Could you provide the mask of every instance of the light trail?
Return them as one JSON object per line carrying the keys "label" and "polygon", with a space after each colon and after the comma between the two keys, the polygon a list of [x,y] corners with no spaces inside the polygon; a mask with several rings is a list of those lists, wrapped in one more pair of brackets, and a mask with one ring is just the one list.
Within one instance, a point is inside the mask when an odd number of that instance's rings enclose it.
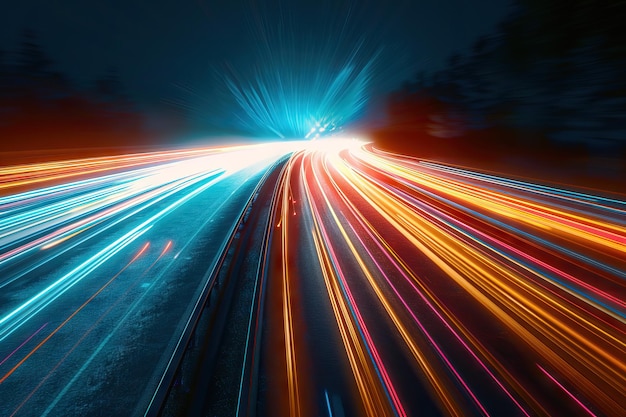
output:
{"label": "light trail", "polygon": [[[75,414],[71,407],[82,406],[80,397],[89,393],[80,389],[109,363],[111,348],[135,349],[128,339],[129,330],[134,328],[137,335],[146,334],[144,321],[153,327],[152,334],[163,340],[146,347],[141,356],[153,356],[152,369],[134,372],[130,377],[142,382],[131,387],[119,387],[115,405],[123,408],[147,406],[138,401],[151,384],[180,327],[177,323],[186,321],[186,309],[195,302],[194,295],[204,285],[201,274],[183,275],[180,271],[204,269],[212,259],[217,259],[220,239],[229,238],[230,219],[264,172],[291,151],[293,144],[242,145],[47,163],[0,169],[2,189],[20,191],[0,197],[0,261],[2,297],[0,304],[0,389],[3,399],[0,414],[49,413]],[[178,257],[174,257],[158,272],[152,267],[171,250],[174,238],[179,243]],[[141,367],[144,359],[138,361],[112,363],[118,374]],[[161,242],[162,251],[152,254],[147,243],[137,248],[137,239]],[[189,266],[190,253],[206,253],[208,260],[197,259]],[[198,245],[207,239],[207,232],[217,240],[208,249]],[[127,264],[117,274],[113,271],[125,256]],[[134,302],[121,303],[131,292]],[[46,324],[55,330],[44,335]],[[165,316],[162,324],[151,317]],[[164,310],[145,316],[156,307]],[[148,264],[142,259],[147,256],[151,258]],[[26,348],[26,355],[16,356]],[[161,307],[159,300],[168,300]]]}
{"label": "light trail", "polygon": [[[138,253],[117,273],[73,312],[57,327],[26,355],[12,368],[3,376],[0,379],[0,385],[10,376],[34,354],[43,346],[70,321],[114,281],[129,267],[143,254],[150,244],[146,243]],[[41,381],[45,381],[48,377]],[[81,338],[79,342],[83,339]]]}
{"label": "light trail", "polygon": [[[96,327],[107,314],[121,301],[122,297],[106,310],[73,345],[55,365],[48,373],[24,399],[12,413],[11,417],[15,416],[33,396],[57,370],[63,363],[81,344],[84,340]],[[63,327],[92,301],[125,271],[131,265],[143,255],[150,246],[149,242],[146,242],[139,251],[120,272],[115,275],[103,286],[75,311],[58,327],[51,333],[23,359],[28,359],[34,353]],[[60,396],[65,393],[71,382],[61,391]],[[48,407],[54,407],[58,399],[55,399]],[[143,274],[139,276],[140,278],[151,269],[151,265]],[[73,379],[80,375],[80,372],[75,375]],[[24,363],[21,361],[18,366]]]}
{"label": "light trail", "polygon": [[[238,414],[255,408],[257,377],[278,414],[297,416],[351,414],[405,416],[428,410],[447,415],[626,415],[626,202],[622,196],[601,196],[489,174],[384,152],[354,140],[320,140],[186,150],[47,163],[0,169],[0,185],[6,194],[0,198],[0,389],[18,394],[7,412],[23,413],[30,404],[45,404],[40,412],[51,413],[70,407],[82,382],[101,371],[108,351],[134,330],[148,338],[164,337],[149,350],[156,368],[166,369],[192,311],[200,308],[198,294],[208,283],[193,282],[183,297],[169,298],[216,262],[237,234],[238,217],[262,178],[268,177],[277,161],[289,154],[271,194],[263,194],[269,213],[261,240],[264,246],[250,276],[252,301],[243,316],[246,342],[244,362],[275,376],[237,367]],[[152,369],[128,402],[151,397],[163,381]],[[152,310],[153,333],[141,333],[141,315]],[[336,369],[319,367],[313,358],[324,356]],[[265,334],[259,326],[268,316],[275,319]],[[168,323],[168,334],[159,333],[157,320]],[[118,373],[133,359],[126,357],[115,368]],[[127,307],[121,297],[136,297]],[[319,329],[324,319],[333,329]],[[266,344],[277,351],[261,353]],[[59,389],[46,389],[54,379]],[[45,357],[55,358],[41,367]]]}
{"label": "light trail", "polygon": [[[72,347],[53,370],[60,366],[70,353],[79,346],[82,341],[99,325],[102,320],[106,318],[111,311],[124,301],[135,285],[149,273],[152,269],[163,257],[168,251],[172,244],[171,239],[165,246],[158,257],[140,274],[133,280],[132,285],[129,285],[124,293],[102,313],[98,319],[90,326],[76,343]],[[125,322],[122,319],[114,329],[98,346],[66,385],[48,406],[41,417],[47,416],[60,400],[65,395],[75,382],[96,357],[101,350],[108,342],[112,336],[121,326]],[[27,401],[51,374],[52,370],[29,395],[19,407],[23,406]],[[149,246],[149,241],[142,248],[131,262],[133,262],[147,250]],[[133,301],[133,306],[139,305],[140,298]],[[20,409],[15,410],[14,414]],[[129,311],[133,311],[133,307]]]}
{"label": "light trail", "polygon": [[[390,319],[389,332],[397,334],[410,353],[403,360],[414,368],[446,415],[514,413],[526,415],[560,413],[561,405],[538,388],[545,383],[541,376],[512,365],[510,355],[522,355],[524,361],[554,368],[570,389],[562,391],[586,412],[619,415],[626,412],[626,309],[625,252],[626,244],[626,203],[622,200],[529,183],[390,154],[349,142],[327,141],[312,144],[293,160],[301,169],[289,172],[300,180],[287,181],[299,188],[283,195],[283,218],[279,226],[286,229],[288,214],[295,208],[302,224],[312,224],[314,248],[360,401],[367,415],[403,415],[405,407],[416,407],[403,392],[398,371],[383,364],[392,360],[382,340],[374,336],[382,325],[359,312],[375,300]],[[466,308],[491,321],[487,327],[505,331],[518,347],[509,353],[502,351],[501,342],[484,332],[474,318],[459,313]],[[286,264],[285,281],[313,276]],[[461,307],[451,303],[450,287],[464,300]],[[283,254],[295,246],[284,237]],[[302,195],[293,209],[291,192]]]}
{"label": "light trail", "polygon": [[294,165],[292,161],[302,156],[299,154],[289,162],[279,180],[280,210],[281,245],[282,299],[283,323],[285,346],[285,358],[287,373],[289,412],[291,416],[298,417],[302,414],[300,393],[298,379],[296,350],[294,332],[293,312],[291,288],[292,284],[290,274],[290,246],[288,241],[290,221],[291,214],[293,210],[292,205],[293,196],[291,190],[291,183]]}

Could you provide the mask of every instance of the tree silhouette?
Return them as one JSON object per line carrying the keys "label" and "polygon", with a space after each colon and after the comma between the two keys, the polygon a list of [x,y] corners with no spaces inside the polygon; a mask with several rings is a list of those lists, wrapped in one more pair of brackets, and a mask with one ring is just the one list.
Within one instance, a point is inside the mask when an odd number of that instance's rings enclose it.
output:
{"label": "tree silhouette", "polygon": [[589,0],[517,0],[515,10],[500,24],[496,34],[478,39],[469,54],[451,56],[446,69],[432,74],[430,86],[423,83],[407,83],[402,89],[418,96],[429,95],[452,108],[447,113],[465,112],[465,127],[471,129],[504,129],[514,131],[509,137],[519,138],[519,145],[530,149],[547,146],[543,136],[565,150],[579,148],[573,144],[582,142],[588,149],[602,151],[626,149],[626,132],[623,126],[623,116],[626,112],[626,77],[622,76],[626,64],[626,33],[623,29],[623,23],[626,18],[626,2],[597,2]]}
{"label": "tree silhouette", "polygon": [[36,34],[31,29],[25,29],[22,34],[22,38],[18,55],[18,69],[26,74],[33,75],[44,75],[48,70],[51,64],[51,60],[45,54],[39,44]]}
{"label": "tree silhouette", "polygon": [[76,88],[65,75],[54,69],[54,62],[46,53],[34,31],[25,29],[16,50],[14,62],[8,62],[5,54],[0,54],[0,134],[2,138],[0,150],[107,147],[137,144],[144,140],[146,134],[142,130],[142,116],[133,109],[131,100],[125,93],[118,71],[112,69],[96,81],[91,92]]}
{"label": "tree silhouette", "polygon": [[118,72],[116,68],[110,68],[105,75],[95,80],[94,85],[94,89],[99,99],[109,102],[121,102],[129,100],[124,90],[124,87]]}

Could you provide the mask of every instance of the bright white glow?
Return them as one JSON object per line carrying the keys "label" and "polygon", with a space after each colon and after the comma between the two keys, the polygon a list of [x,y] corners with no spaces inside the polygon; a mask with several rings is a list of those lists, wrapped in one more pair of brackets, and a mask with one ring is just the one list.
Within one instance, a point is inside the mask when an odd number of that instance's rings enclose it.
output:
{"label": "bright white glow", "polygon": [[283,141],[257,145],[253,145],[234,151],[225,153],[221,155],[223,159],[214,162],[212,166],[224,169],[226,175],[249,167],[261,163],[266,164],[271,160],[275,160],[298,149],[298,142],[290,141]]}
{"label": "bright white glow", "polygon": [[353,151],[361,149],[361,147],[370,142],[355,138],[339,138],[335,137],[331,139],[312,140],[304,142],[307,151],[312,151],[330,153],[339,153],[340,151],[347,150]]}

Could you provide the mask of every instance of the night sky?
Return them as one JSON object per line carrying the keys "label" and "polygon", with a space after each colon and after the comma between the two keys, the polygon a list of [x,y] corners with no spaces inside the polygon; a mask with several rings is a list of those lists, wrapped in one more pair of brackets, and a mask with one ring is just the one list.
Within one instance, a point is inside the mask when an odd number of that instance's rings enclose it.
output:
{"label": "night sky", "polygon": [[[54,67],[69,76],[75,84],[86,85],[112,68],[118,72],[129,95],[144,107],[182,102],[196,116],[217,111],[224,101],[222,72],[227,68],[237,73],[240,79],[249,76],[250,66],[264,58],[263,51],[279,49],[288,43],[294,51],[323,48],[323,44],[340,40],[336,50],[348,54],[357,42],[363,41],[362,55],[378,53],[377,74],[371,81],[372,91],[389,91],[420,70],[441,69],[450,53],[467,49],[479,36],[490,32],[509,10],[509,1],[485,0],[477,2],[458,0],[430,1],[299,1],[207,0],[185,1],[170,0],[138,1],[24,0],[10,3],[0,18],[0,48],[6,51],[15,51],[24,28],[32,29],[39,36],[42,46],[54,62]],[[263,32],[270,35],[264,50]],[[275,34],[282,28],[283,37]]]}
{"label": "night sky", "polygon": [[170,415],[371,416],[493,415],[626,416],[626,1],[585,0],[4,0],[0,14],[0,416]]}

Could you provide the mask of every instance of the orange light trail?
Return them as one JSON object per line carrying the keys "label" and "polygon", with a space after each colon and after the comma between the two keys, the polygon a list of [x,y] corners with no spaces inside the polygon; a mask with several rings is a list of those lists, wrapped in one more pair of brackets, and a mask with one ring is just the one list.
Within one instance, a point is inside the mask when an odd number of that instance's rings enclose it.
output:
{"label": "orange light trail", "polygon": [[139,259],[149,246],[149,242],[146,242],[135,256],[120,270],[73,312],[49,334],[40,342],[14,366],[3,376],[0,379],[0,384],[4,383],[10,376],[44,345],[69,322],[93,300],[101,293],[138,259]]}
{"label": "orange light trail", "polygon": [[[205,205],[216,196],[205,196],[169,229],[159,229],[157,222],[191,199],[250,166],[263,166],[275,181],[272,195],[259,192],[250,197],[250,210],[258,196],[270,213],[263,230],[266,248],[256,272],[263,271],[263,302],[255,303],[256,325],[263,332],[249,335],[254,344],[255,372],[240,371],[238,382],[252,391],[257,385],[246,376],[273,371],[279,376],[262,379],[267,393],[273,380],[280,389],[279,395],[267,394],[280,414],[305,417],[322,413],[402,417],[431,411],[445,415],[626,415],[626,197],[560,188],[389,153],[355,140],[326,140],[271,144],[156,152],[0,168],[0,191],[26,190],[0,197],[0,266],[12,273],[0,279],[0,288],[28,286],[31,271],[61,265],[67,258],[59,257],[84,243],[104,242],[74,265],[67,266],[50,282],[43,277],[27,299],[14,300],[0,318],[0,342],[12,336],[12,345],[3,353],[1,385],[83,309],[133,264],[149,271],[176,246],[177,255],[170,257],[183,269],[194,262],[179,239],[193,227],[177,231],[189,218],[208,211]],[[94,287],[58,319],[45,337],[41,323],[26,323],[79,281]],[[106,269],[104,278],[96,284],[84,278],[114,255],[130,261],[119,271]],[[244,219],[229,239],[254,235]],[[149,230],[160,251],[137,239]],[[262,154],[280,167],[278,172],[258,161]],[[324,369],[313,361],[320,358],[338,369]],[[250,391],[249,400],[266,393]],[[274,322],[261,326],[265,317],[275,318]],[[221,282],[210,289],[223,292]],[[235,179],[237,187],[246,180]]]}
{"label": "orange light trail", "polygon": [[[479,336],[480,325],[447,304],[444,283],[457,289],[497,326],[502,326],[519,345],[528,361],[549,366],[573,389],[563,392],[589,413],[594,409],[615,416],[626,412],[626,306],[625,299],[626,202],[593,196],[463,171],[444,168],[350,144],[329,142],[324,148],[311,148],[293,158],[301,167],[300,172],[289,171],[289,175],[299,175],[299,191],[309,208],[301,211],[313,225],[312,236],[323,279],[364,411],[369,415],[404,415],[404,397],[393,387],[394,369],[386,370],[384,349],[380,353],[365,329],[373,324],[358,315],[360,300],[347,292],[350,285],[366,285],[408,350],[407,363],[414,363],[443,412],[448,415],[492,414],[492,399],[481,398],[475,377],[468,373],[470,365],[458,362],[456,348],[437,339],[443,328],[468,357],[492,382],[504,402],[523,414],[551,414],[556,406],[531,384],[534,378],[507,364],[501,353],[490,352],[492,342]],[[285,191],[280,225],[283,229],[283,255],[291,248],[285,237],[291,194]],[[422,322],[413,310],[426,308],[439,319],[439,324]],[[423,305],[405,293],[406,279],[423,300]],[[426,263],[439,272],[414,273]],[[406,322],[407,313],[415,322]]]}

